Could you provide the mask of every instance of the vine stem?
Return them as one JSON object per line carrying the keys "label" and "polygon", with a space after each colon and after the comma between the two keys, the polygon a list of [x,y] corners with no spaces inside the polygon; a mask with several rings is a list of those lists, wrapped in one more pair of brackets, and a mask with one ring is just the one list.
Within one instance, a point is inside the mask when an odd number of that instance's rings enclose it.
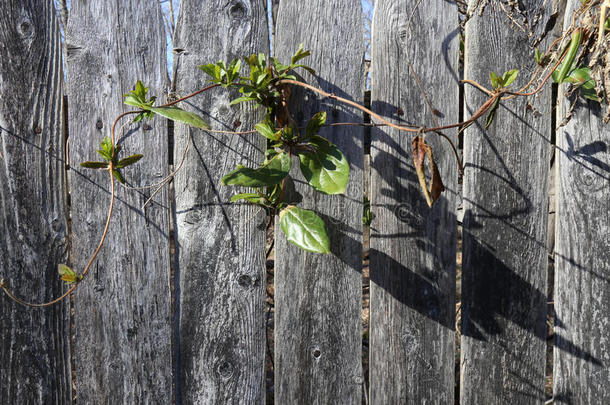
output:
{"label": "vine stem", "polygon": [[114,178],[112,174],[112,164],[111,162],[108,172],[110,177],[111,187],[110,193],[111,193],[110,203],[107,215],[105,227],[97,247],[79,278],[67,291],[57,298],[51,301],[43,303],[35,303],[24,301],[13,294],[6,285],[5,280],[0,281],[0,286],[10,298],[20,304],[31,307],[45,307],[53,305],[59,302],[67,297],[76,289],[78,285],[85,277],[89,271],[94,261],[98,255],[108,234],[110,224],[114,206],[115,198],[114,199],[115,188]]}
{"label": "vine stem", "polygon": [[[93,263],[99,254],[108,234],[115,201],[115,186],[114,177],[112,173],[114,166],[111,160],[107,169],[110,179],[110,201],[104,229],[97,246],[90,258],[87,264],[75,283],[68,290],[58,297],[50,301],[43,303],[34,303],[25,301],[19,298],[10,291],[4,279],[0,281],[0,286],[7,296],[16,302],[25,306],[34,307],[45,307],[53,305],[61,301],[70,295],[84,279],[88,273]],[[115,131],[117,123],[124,117],[133,114],[139,113],[142,111],[129,111],[121,114],[115,119],[111,129],[111,136],[113,148],[113,156],[115,147]]]}

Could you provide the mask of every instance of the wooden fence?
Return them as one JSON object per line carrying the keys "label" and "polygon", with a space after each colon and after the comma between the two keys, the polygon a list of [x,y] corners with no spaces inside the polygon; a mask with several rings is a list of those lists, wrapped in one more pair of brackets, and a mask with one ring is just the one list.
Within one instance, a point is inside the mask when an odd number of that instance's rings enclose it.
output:
{"label": "wooden fence", "polygon": [[[539,404],[551,399],[558,404],[610,403],[610,155],[610,127],[602,122],[599,105],[553,95],[550,86],[534,98],[503,101],[489,130],[477,123],[464,131],[464,175],[462,192],[452,151],[440,138],[428,136],[447,189],[430,210],[420,191],[411,156],[411,136],[381,126],[370,131],[370,171],[365,162],[366,131],[359,126],[328,127],[323,134],[341,147],[350,162],[350,183],[344,196],[328,196],[308,191],[295,171],[293,197],[323,216],[333,244],[329,256],[306,253],[287,243],[281,232],[275,238],[274,400],[278,404],[451,404]],[[4,297],[0,301],[0,404],[264,403],[271,389],[266,381],[265,258],[267,218],[257,207],[228,203],[233,190],[220,186],[220,177],[236,165],[262,161],[265,146],[260,136],[213,134],[157,119],[119,131],[119,141],[127,152],[143,152],[146,158],[128,171],[133,185],[156,184],[176,168],[188,144],[186,159],[171,188],[164,188],[142,209],[153,190],[118,188],[111,232],[90,273],[70,299],[47,308],[26,308]],[[187,94],[205,85],[205,76],[196,65],[271,50],[264,0],[182,0],[174,40],[173,84],[167,81],[165,35],[160,7],[153,1],[72,0],[63,51],[58,20],[51,1],[0,0],[0,231],[0,275],[18,296],[36,302],[48,301],[64,290],[56,272],[60,262],[82,270],[101,236],[110,194],[105,173],[82,169],[77,163],[94,159],[96,147],[125,107],[121,98],[141,79],[159,99]],[[532,44],[540,37],[542,46],[552,40],[553,26],[569,20],[574,4],[558,1],[490,2],[465,25],[463,67],[459,64],[460,38],[458,6],[452,1],[385,0],[377,0],[372,29],[371,110],[398,122],[445,125],[470,116],[486,99],[479,90],[458,84],[463,77],[487,84],[489,72],[520,68],[519,85],[535,67]],[[304,79],[330,93],[363,103],[365,89],[363,23],[360,0],[284,0],[280,4],[273,46],[275,55],[284,61],[303,41],[318,75],[303,74]],[[252,128],[262,115],[247,104],[228,105],[234,95],[218,88],[182,105],[204,115],[214,129]],[[369,358],[363,363],[361,315],[363,268],[363,189],[371,177]],[[363,122],[361,112],[296,89],[291,109],[301,124],[320,109],[328,112],[330,122]],[[463,253],[460,322],[456,323],[456,249],[459,200],[463,201]],[[548,255],[549,178],[557,171],[555,250]],[[555,119],[567,113],[570,101],[578,103],[570,123],[557,129]],[[554,276],[554,295],[548,295],[549,274]],[[554,326],[548,323],[549,308],[554,309]]]}

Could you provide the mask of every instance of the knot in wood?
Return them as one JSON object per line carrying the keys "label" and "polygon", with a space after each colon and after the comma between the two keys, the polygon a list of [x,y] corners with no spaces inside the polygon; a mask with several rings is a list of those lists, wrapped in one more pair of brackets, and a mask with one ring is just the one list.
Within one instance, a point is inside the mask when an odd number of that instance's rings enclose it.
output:
{"label": "knot in wood", "polygon": [[228,14],[231,19],[236,20],[240,20],[245,18],[248,12],[246,5],[243,2],[239,1],[234,1],[229,4],[228,10]]}
{"label": "knot in wood", "polygon": [[27,18],[25,18],[18,21],[17,26],[17,32],[21,37],[25,39],[30,37],[33,35],[34,31],[34,27],[30,20]]}
{"label": "knot in wood", "polygon": [[231,362],[224,360],[217,365],[216,370],[217,374],[223,379],[226,380],[230,379],[233,375],[234,371],[234,367]]}

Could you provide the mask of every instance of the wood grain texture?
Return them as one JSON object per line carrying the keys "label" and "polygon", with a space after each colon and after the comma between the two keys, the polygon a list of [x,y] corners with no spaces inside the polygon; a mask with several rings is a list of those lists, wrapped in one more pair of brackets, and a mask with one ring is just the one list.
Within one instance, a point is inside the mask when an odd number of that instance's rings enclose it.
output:
{"label": "wood grain texture", "polygon": [[[551,128],[551,91],[548,85],[536,98],[517,98],[501,103],[494,121],[488,130],[484,130],[485,119],[466,130],[464,138],[465,174],[464,178],[463,267],[461,404],[538,404],[544,402],[545,350],[547,333],[546,318],[547,223],[548,205],[547,193]],[[481,17],[474,16],[466,25],[465,60],[465,77],[489,87],[489,74],[492,70],[500,74],[512,68],[521,69],[513,88],[520,88],[536,68],[531,43],[539,37],[547,24],[551,5],[542,0],[521,3],[511,10],[511,20],[498,4],[487,5]],[[480,91],[469,86],[465,90],[465,112],[471,115],[487,98]],[[546,49],[544,42],[539,48]]]}
{"label": "wood grain texture", "polygon": [[[360,404],[362,394],[361,331],[362,208],[363,130],[359,127],[333,127],[324,129],[319,133],[334,143],[342,150],[350,164],[350,179],[345,195],[324,195],[313,190],[305,181],[299,170],[298,159],[293,161],[291,192],[285,194],[289,201],[302,200],[302,207],[316,211],[324,220],[330,239],[331,253],[327,255],[308,253],[287,242],[276,220],[275,303],[275,398],[277,404]],[[288,1],[280,3],[274,48],[280,61],[287,62],[301,42],[313,55],[301,61],[317,71],[316,77],[299,70],[305,81],[328,92],[361,103],[364,95],[363,58],[364,54],[363,19],[360,0],[305,1]],[[327,111],[327,122],[362,122],[362,114],[337,102],[318,98],[313,94],[293,87],[290,109],[299,126],[304,126],[314,114],[320,111]]]}
{"label": "wood grain texture", "polygon": [[[610,323],[610,212],[610,126],[602,121],[604,110],[596,103],[574,96],[567,100],[562,93],[570,87],[565,85],[560,87],[560,115],[558,121],[562,120],[572,103],[576,103],[575,111],[567,125],[557,130],[557,172],[558,186],[555,243],[555,316],[553,393],[556,404],[610,403],[610,342],[607,336]],[[573,10],[581,3],[572,2],[568,7],[565,23],[566,28],[570,24]]]}
{"label": "wood grain texture", "polygon": [[[242,204],[230,204],[230,197],[238,192],[237,188],[220,186],[220,178],[239,164],[252,167],[262,162],[266,139],[257,134],[243,136],[214,134],[192,129],[190,148],[185,165],[175,178],[176,206],[175,210],[177,268],[179,283],[179,390],[183,404],[262,403],[265,396],[264,381],[265,331],[264,317],[265,279],[265,212],[259,208]],[[223,60],[227,61],[257,52],[268,53],[269,49],[266,15],[263,2],[254,0],[208,1],[182,0],[175,37],[175,47],[180,50],[176,60],[176,91],[180,97],[206,86],[209,77],[196,66]],[[237,92],[216,88],[182,105],[199,113],[216,129],[233,130],[235,121],[241,121],[240,129],[252,129],[262,117],[261,111],[256,111],[250,102],[229,107],[229,102],[238,96]],[[189,129],[177,124],[175,131],[175,162],[179,161],[187,142]]]}
{"label": "wood grain texture", "polygon": [[[79,403],[171,403],[172,394],[169,237],[169,212],[166,189],[162,190],[145,209],[141,208],[153,190],[128,190],[117,185],[115,211],[110,227],[110,233],[87,278],[78,288],[75,295],[75,338],[76,390]],[[110,183],[107,172],[83,169],[78,163],[88,160],[101,160],[96,152],[102,139],[109,134],[115,117],[131,108],[122,104],[122,95],[132,90],[139,78],[161,101],[166,87],[165,40],[161,11],[157,3],[137,0],[119,1],[81,1],[72,1],[67,37],[67,82],[69,102],[72,221],[74,268],[81,272],[98,243],[105,223],[109,200]],[[130,186],[140,186],[158,182],[167,175],[167,124],[165,119],[155,118],[149,122],[129,126],[116,134],[117,142],[123,146],[122,156],[138,153],[144,154],[142,161],[122,171]]]}
{"label": "wood grain texture", "polygon": [[[446,190],[432,208],[428,207],[414,170],[411,143],[414,134],[383,128],[372,130],[371,151],[371,204],[373,216],[371,227],[370,277],[371,281],[370,404],[391,404],[451,403],[454,396],[455,278],[457,165],[449,144],[434,134],[427,135],[426,142],[432,147]],[[434,126],[457,122],[459,117],[458,56],[459,44],[457,26],[457,8],[447,2],[436,0],[423,3],[415,11],[415,1],[378,0],[373,21],[372,46],[371,104],[374,111],[398,123],[405,122]],[[436,114],[430,109],[409,67],[411,63]],[[455,140],[454,129],[445,133]]]}
{"label": "wood grain texture", "polygon": [[[0,61],[0,218],[0,279],[4,279],[14,293],[25,300],[39,303],[49,301],[62,293],[62,286],[57,273],[57,264],[67,262],[66,187],[64,165],[64,147],[61,116],[62,107],[61,86],[62,77],[59,26],[52,3],[44,1],[16,1],[2,0],[0,4],[0,47],[2,54]],[[28,308],[11,301],[2,293],[0,307],[0,402],[8,404],[51,403],[63,404],[71,402],[68,342],[68,304],[64,302],[49,308]]]}

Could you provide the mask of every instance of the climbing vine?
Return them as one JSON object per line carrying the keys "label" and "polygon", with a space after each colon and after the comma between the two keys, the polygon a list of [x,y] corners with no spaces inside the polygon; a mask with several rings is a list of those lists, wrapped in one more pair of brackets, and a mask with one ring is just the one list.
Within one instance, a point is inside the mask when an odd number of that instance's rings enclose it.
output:
{"label": "climbing vine", "polygon": [[[413,161],[422,192],[431,207],[445,189],[431,149],[424,138],[428,134],[439,136],[453,149],[460,174],[462,166],[453,141],[441,131],[452,128],[463,130],[485,116],[485,129],[491,125],[497,113],[499,104],[512,98],[535,96],[549,80],[570,85],[567,94],[577,93],[587,99],[607,105],[610,92],[610,67],[606,37],[610,27],[610,18],[605,17],[610,1],[585,1],[575,14],[570,27],[545,52],[536,48],[532,56],[538,67],[524,86],[516,90],[512,88],[520,70],[512,69],[503,73],[490,72],[491,89],[470,80],[463,80],[488,95],[487,100],[465,121],[437,127],[395,124],[355,102],[324,91],[298,80],[295,71],[301,69],[316,75],[312,68],[300,62],[311,54],[301,45],[286,64],[260,53],[227,62],[222,61],[198,66],[210,79],[210,85],[189,95],[161,105],[156,105],[157,99],[148,95],[148,88],[139,80],[132,91],[124,95],[124,103],[135,108],[118,116],[112,126],[110,136],[103,139],[97,152],[102,160],[80,163],[83,168],[107,171],[109,175],[110,199],[106,223],[99,242],[85,268],[79,273],[61,263],[58,267],[60,278],[70,286],[65,293],[50,302],[39,304],[24,301],[13,294],[5,280],[0,280],[0,286],[9,297],[22,304],[30,306],[49,306],[67,297],[87,275],[107,236],[114,207],[115,181],[124,184],[130,166],[142,160],[143,154],[121,157],[121,145],[116,142],[115,133],[118,122],[128,116],[134,116],[131,122],[136,123],[159,115],[173,121],[213,132],[207,122],[197,114],[178,108],[176,104],[216,88],[236,88],[241,95],[230,104],[253,103],[264,110],[264,118],[250,131],[264,137],[268,145],[263,162],[257,167],[238,166],[221,178],[223,186],[247,188],[231,196],[231,202],[243,202],[266,208],[271,214],[279,216],[281,228],[288,241],[306,251],[323,254],[329,253],[331,245],[324,222],[315,212],[284,201],[284,192],[294,161],[298,160],[299,169],[309,185],[318,192],[330,195],[345,193],[349,178],[349,162],[338,147],[319,133],[326,125],[326,112],[318,112],[311,117],[305,127],[298,127],[289,108],[292,87],[299,86],[363,111],[370,115],[373,123],[361,125],[388,126],[412,135]],[[371,222],[370,212],[365,212],[363,221]],[[175,172],[160,185],[167,184]],[[610,109],[604,121],[610,119]],[[349,123],[334,123],[341,126]],[[426,159],[429,174],[425,169]]]}

